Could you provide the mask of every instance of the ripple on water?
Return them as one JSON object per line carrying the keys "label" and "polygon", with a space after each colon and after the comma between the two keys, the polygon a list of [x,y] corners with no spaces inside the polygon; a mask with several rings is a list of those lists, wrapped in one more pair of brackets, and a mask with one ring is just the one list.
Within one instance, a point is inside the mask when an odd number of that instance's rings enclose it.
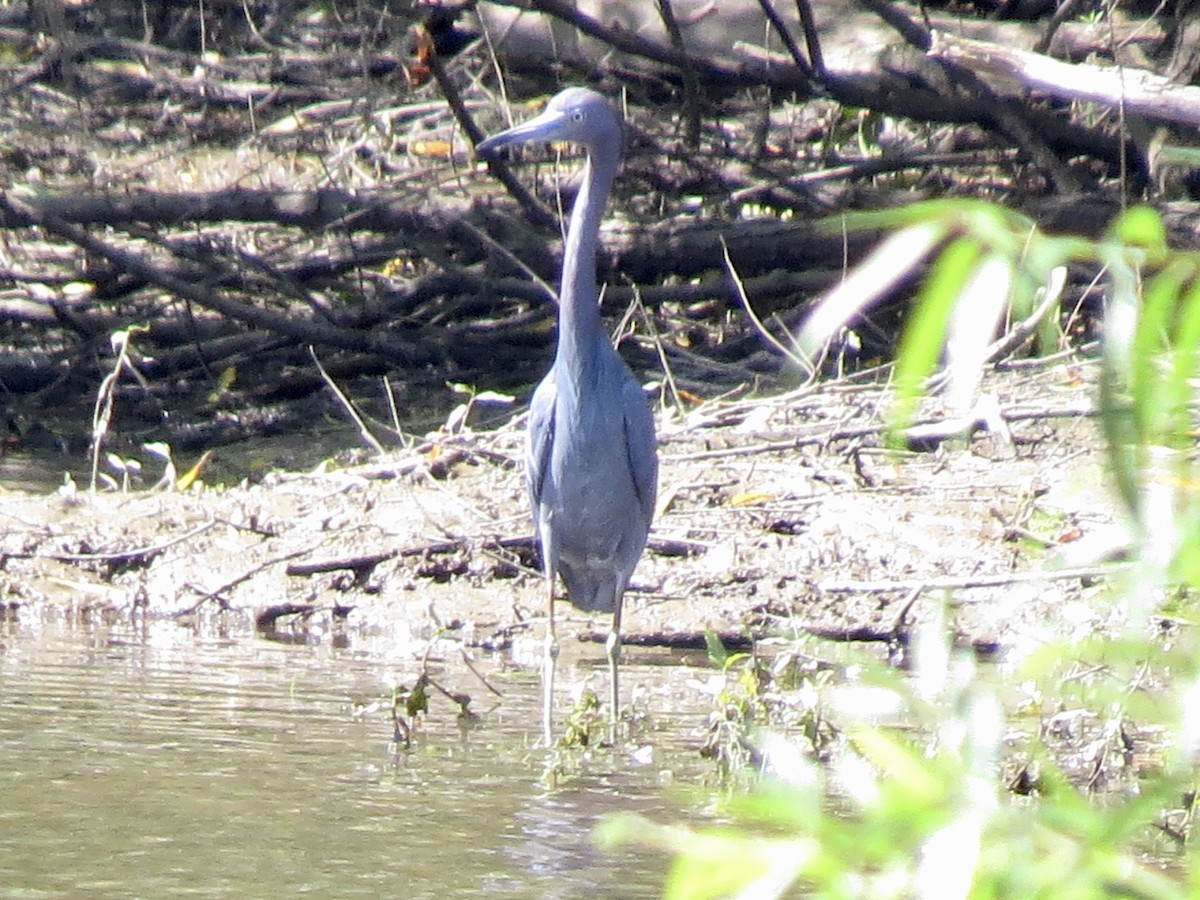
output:
{"label": "ripple on water", "polygon": [[[684,669],[638,664],[638,651],[627,654],[627,684],[651,684],[646,705],[674,696],[675,709],[656,718],[654,763],[636,766],[625,756],[600,756],[559,790],[548,790],[541,779],[544,754],[529,749],[538,719],[537,676],[509,671],[501,658],[476,661],[507,695],[475,728],[459,729],[448,704],[437,699],[414,750],[398,754],[388,745],[392,727],[385,713],[355,717],[351,706],[379,698],[399,665],[387,646],[284,646],[244,636],[237,640],[205,637],[165,622],[133,630],[16,622],[0,624],[0,752],[5,760],[0,807],[0,879],[8,896],[38,897],[87,892],[95,896],[270,896],[303,892],[337,896],[657,897],[665,861],[637,850],[601,853],[591,842],[591,828],[607,813],[633,809],[670,821],[681,813],[659,787],[662,770],[703,772],[692,748],[704,698],[691,711],[677,709],[689,675]],[[447,688],[488,696],[465,668],[446,663],[440,677]],[[603,666],[602,653],[583,650],[564,667],[567,680]]]}

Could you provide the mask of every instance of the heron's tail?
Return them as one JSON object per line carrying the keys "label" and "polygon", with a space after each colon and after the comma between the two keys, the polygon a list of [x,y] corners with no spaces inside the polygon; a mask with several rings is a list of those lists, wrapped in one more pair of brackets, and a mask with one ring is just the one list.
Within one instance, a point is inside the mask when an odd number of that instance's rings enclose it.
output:
{"label": "heron's tail", "polygon": [[577,608],[588,611],[613,612],[615,604],[615,591],[616,587],[612,572],[598,572],[589,568],[575,569],[560,561],[559,570],[567,590],[567,599]]}

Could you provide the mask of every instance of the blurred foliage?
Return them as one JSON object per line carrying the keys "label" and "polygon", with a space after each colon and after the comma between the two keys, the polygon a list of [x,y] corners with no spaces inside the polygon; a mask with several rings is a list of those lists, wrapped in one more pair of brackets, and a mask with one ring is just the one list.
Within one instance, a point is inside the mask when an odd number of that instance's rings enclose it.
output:
{"label": "blurred foliage", "polygon": [[[1108,450],[1110,478],[1134,536],[1131,562],[1089,592],[1090,601],[1113,609],[1113,630],[1088,640],[1044,645],[1014,663],[979,671],[970,656],[953,652],[942,620],[921,628],[911,674],[864,661],[856,677],[807,685],[821,700],[862,714],[820,755],[802,739],[764,728],[758,669],[715,653],[732,679],[719,715],[732,743],[763,773],[752,791],[732,793],[724,803],[731,825],[698,831],[625,816],[609,820],[600,831],[602,842],[634,841],[657,846],[674,856],[663,895],[672,898],[812,896],[834,898],[1086,898],[1116,896],[1171,899],[1200,896],[1200,866],[1191,832],[1200,741],[1200,654],[1194,601],[1200,582],[1200,506],[1195,458],[1197,355],[1200,338],[1200,254],[1168,249],[1161,219],[1149,208],[1130,209],[1099,239],[1046,235],[1020,214],[980,201],[943,200],[837,220],[836,228],[886,228],[891,234],[820,306],[798,339],[813,368],[861,313],[896,284],[919,274],[920,285],[895,367],[891,430],[898,444],[937,384],[952,415],[968,411],[992,348],[1033,341],[1037,353],[1061,349],[1064,336],[1059,298],[1068,266],[1099,267],[1104,295],[1098,409]],[[1053,746],[1060,732],[1069,736],[1069,753]],[[740,758],[711,752],[725,767]],[[995,334],[1002,321],[1016,342]]]}

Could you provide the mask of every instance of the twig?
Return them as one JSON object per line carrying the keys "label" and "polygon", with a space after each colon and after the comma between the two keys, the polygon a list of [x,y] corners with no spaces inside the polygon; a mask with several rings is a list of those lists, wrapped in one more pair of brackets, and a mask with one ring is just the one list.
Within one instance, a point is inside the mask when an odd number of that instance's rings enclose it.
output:
{"label": "twig", "polygon": [[808,61],[801,52],[799,47],[788,30],[786,24],[779,15],[769,0],[758,0],[759,5],[771,26],[777,33],[795,64],[802,72],[811,75],[813,70]]}
{"label": "twig", "polygon": [[489,680],[476,668],[465,647],[460,646],[459,648],[462,659],[464,663],[468,668],[486,688],[494,695],[500,697],[505,696],[502,692],[491,684]]}
{"label": "twig", "polygon": [[[768,441],[737,447],[716,449],[684,454],[664,454],[662,460],[673,462],[706,460],[789,451],[805,446],[829,444],[882,434],[889,427],[885,422],[797,435],[786,440]],[[1080,405],[1042,408],[1031,410],[1016,409],[1001,413],[1002,419],[1007,422],[1056,418],[1074,418],[1098,415],[1098,409],[1090,400]],[[933,425],[944,420],[940,417],[917,421],[914,426]]]}
{"label": "twig", "polygon": [[1074,16],[1082,0],[1062,0],[1057,7],[1045,29],[1032,48],[1033,52],[1045,54],[1049,51],[1055,34],[1060,26],[1068,19]]}
{"label": "twig", "polygon": [[1043,296],[1041,301],[1033,312],[988,347],[983,357],[983,363],[993,363],[1011,354],[1034,334],[1047,312],[1061,301],[1062,292],[1066,283],[1067,271],[1065,266],[1059,266],[1051,271],[1048,283],[1041,289]]}
{"label": "twig", "polygon": [[749,301],[739,276],[734,267],[724,237],[719,236],[727,271],[736,289],[739,299],[749,318],[759,334],[780,352],[787,359],[805,371],[810,372],[810,378],[815,377],[815,370],[811,366],[810,362],[797,354],[795,350],[786,346],[767,329],[757,315]]}
{"label": "twig", "polygon": [[988,575],[931,577],[927,579],[910,579],[883,581],[830,581],[816,582],[813,586],[815,590],[822,593],[845,594],[857,593],[866,594],[942,590],[962,590],[1025,584],[1059,580],[1111,578],[1131,570],[1133,564],[1123,563],[1112,563],[1106,565]]}
{"label": "twig", "polygon": [[96,490],[100,455],[112,416],[117,383],[122,371],[129,371],[145,387],[145,382],[130,361],[129,350],[130,340],[134,334],[147,330],[143,327],[134,326],[113,334],[110,339],[117,356],[112,368],[99,386],[93,413],[91,453],[92,460],[90,486],[91,492]]}
{"label": "twig", "polygon": [[661,538],[651,535],[646,546],[657,555],[667,557],[682,557],[697,556],[708,552],[711,548],[710,544],[696,540],[680,538]]}
{"label": "twig", "polygon": [[[488,167],[522,208],[528,218],[538,227],[554,227],[557,220],[516,177],[506,163],[497,158],[487,159]],[[486,137],[476,124],[453,82],[448,76],[440,58],[435,55],[430,58],[431,70],[457,121],[474,146],[478,144]]]}
{"label": "twig", "polygon": [[1097,353],[1101,345],[1097,339],[1082,344],[1064,349],[1048,355],[1025,359],[998,359],[995,366],[999,370],[1010,370],[1035,369],[1050,366],[1066,360],[1072,360],[1079,363],[1095,361],[1088,355]]}
{"label": "twig", "polygon": [[1004,527],[1004,539],[1009,540],[1022,539],[1033,543],[1045,549],[1061,546],[1061,542],[1037,534],[1008,517],[1000,510],[994,507],[989,510],[989,514]]}
{"label": "twig", "polygon": [[684,87],[684,109],[686,124],[685,140],[688,147],[694,150],[698,148],[700,139],[701,111],[701,96],[699,82],[695,67],[686,53],[683,37],[671,5],[671,0],[656,0],[660,17],[670,38],[672,46],[684,56],[684,63],[681,68]]}
{"label": "twig", "polygon": [[[60,553],[46,554],[45,557],[56,561],[70,563],[103,562],[116,562],[156,555],[177,544],[191,539],[207,531],[218,523],[214,520],[203,524],[183,534],[158,543],[127,550],[79,554]],[[22,558],[39,557],[37,553],[6,553],[9,558]]]}
{"label": "twig", "polygon": [[[470,547],[473,542],[469,537],[455,537],[450,539],[406,547],[396,551],[396,555],[407,557],[428,554],[438,554],[454,552]],[[532,548],[534,544],[534,536],[530,534],[504,538],[482,538],[482,546],[497,549],[509,549]]]}
{"label": "twig", "polygon": [[412,439],[405,436],[399,417],[399,413],[389,376],[385,374],[382,378],[382,383],[387,401],[393,429],[399,438],[404,449],[411,449]]}
{"label": "twig", "polygon": [[932,39],[930,29],[918,23],[903,12],[900,8],[886,0],[860,0],[863,6],[871,10],[899,33],[911,45],[923,51],[928,51]]}
{"label": "twig", "polygon": [[811,8],[810,0],[796,0],[797,8],[805,39],[813,74],[822,81],[826,78],[826,70],[820,43],[819,33],[814,15]]}
{"label": "twig", "polygon": [[799,189],[833,180],[866,178],[912,168],[928,169],[935,166],[940,168],[980,166],[993,167],[1005,162],[1020,163],[1024,158],[1018,149],[915,154],[870,158],[844,162],[839,165],[832,165],[782,181],[772,181],[741,188],[729,194],[731,202],[740,203],[774,189]]}
{"label": "twig", "polygon": [[96,238],[83,229],[41,209],[36,205],[10,193],[0,197],[0,201],[23,217],[60,236],[90,253],[108,260],[119,270],[156,285],[181,298],[252,326],[272,331],[296,340],[374,353],[399,361],[412,363],[428,356],[427,351],[418,350],[415,343],[401,344],[380,332],[363,333],[344,328],[318,325],[305,319],[232,300],[197,280],[193,281],[162,270],[134,253]]}
{"label": "twig", "polygon": [[893,620],[893,624],[892,629],[894,634],[898,635],[905,630],[906,620],[910,611],[923,592],[922,589],[914,587],[902,603],[899,610]]}
{"label": "twig", "polygon": [[363,440],[380,456],[385,455],[386,450],[370,431],[352,403],[328,374],[322,365],[311,343],[307,348],[322,378],[354,421]]}
{"label": "twig", "polygon": [[648,311],[642,301],[640,292],[635,284],[634,290],[637,307],[640,311],[642,320],[644,325],[650,333],[660,364],[663,374],[664,382],[669,391],[676,409],[683,409],[682,397],[676,383],[675,378],[660,335]]}
{"label": "twig", "polygon": [[557,305],[558,301],[558,295],[554,288],[543,279],[540,275],[521,260],[518,256],[498,242],[489,234],[464,219],[458,225],[470,232],[484,245],[494,251],[529,277],[529,279],[539,286],[548,298]]}
{"label": "twig", "polygon": [[400,552],[394,550],[374,554],[320,561],[289,564],[285,570],[285,574],[289,576],[308,576],[343,570],[350,570],[358,574],[368,571],[378,564],[396,557]]}
{"label": "twig", "polygon": [[230,609],[229,603],[221,598],[232,589],[249,580],[259,573],[281,563],[310,553],[325,542],[324,539],[312,545],[265,561],[251,568],[229,581],[211,590],[201,591],[189,583],[186,587],[198,594],[200,599],[189,608],[170,614],[169,618],[179,618],[193,613],[209,600],[216,600],[221,609]]}
{"label": "twig", "polygon": [[[621,633],[622,644],[626,646],[669,648],[679,650],[706,650],[708,646],[708,632],[689,631],[625,632]],[[753,648],[755,637],[740,631],[721,631],[716,633],[726,650],[739,652],[748,651]],[[609,637],[609,632],[589,630],[578,633],[578,641],[588,643],[604,643]]]}

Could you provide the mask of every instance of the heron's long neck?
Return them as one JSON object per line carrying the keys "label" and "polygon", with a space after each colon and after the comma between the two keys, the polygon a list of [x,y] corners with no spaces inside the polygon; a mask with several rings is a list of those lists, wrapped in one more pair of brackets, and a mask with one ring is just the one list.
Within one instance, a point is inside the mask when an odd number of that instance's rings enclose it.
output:
{"label": "heron's long neck", "polygon": [[583,183],[572,210],[565,243],[560,299],[558,356],[560,364],[582,368],[588,365],[600,340],[607,341],[600,318],[596,277],[596,255],[601,219],[618,164],[619,144],[591,148],[583,173]]}

